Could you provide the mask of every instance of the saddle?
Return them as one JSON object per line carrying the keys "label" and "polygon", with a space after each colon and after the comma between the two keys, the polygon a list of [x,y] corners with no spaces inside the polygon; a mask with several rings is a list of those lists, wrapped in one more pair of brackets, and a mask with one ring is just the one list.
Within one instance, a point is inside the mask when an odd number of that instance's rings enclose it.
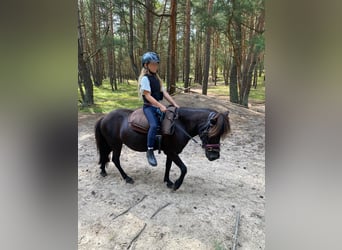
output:
{"label": "saddle", "polygon": [[[128,118],[128,122],[130,127],[134,130],[141,133],[147,134],[149,129],[149,124],[147,119],[141,107],[130,114]],[[178,117],[178,115],[177,108],[173,106],[169,106],[162,121],[161,128],[161,134],[164,135],[172,135],[174,132],[174,125],[175,121]]]}

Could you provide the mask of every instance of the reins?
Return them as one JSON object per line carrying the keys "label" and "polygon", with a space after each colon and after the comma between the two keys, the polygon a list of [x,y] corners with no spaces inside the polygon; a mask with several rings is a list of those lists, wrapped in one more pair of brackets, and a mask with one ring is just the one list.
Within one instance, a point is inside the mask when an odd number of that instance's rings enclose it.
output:
{"label": "reins", "polygon": [[179,126],[175,123],[175,126],[183,132],[188,138],[192,140],[196,143],[198,144],[198,141],[197,141],[190,135],[181,127]]}
{"label": "reins", "polygon": [[[176,123],[173,124],[184,133],[187,137],[193,141],[198,144],[198,141],[197,141],[190,135],[180,126],[176,125],[178,124]],[[175,114],[175,118],[173,119],[177,120],[178,118],[178,108],[176,108],[175,111],[176,112],[174,112],[170,110],[169,111]]]}

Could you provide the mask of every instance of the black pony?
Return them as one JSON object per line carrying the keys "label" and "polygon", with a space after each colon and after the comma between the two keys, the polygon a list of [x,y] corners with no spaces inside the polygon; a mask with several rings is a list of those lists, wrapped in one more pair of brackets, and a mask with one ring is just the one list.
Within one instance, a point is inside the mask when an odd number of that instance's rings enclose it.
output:
{"label": "black pony", "polygon": [[[173,135],[163,135],[161,150],[167,155],[164,180],[169,188],[176,190],[181,186],[187,171],[186,167],[178,155],[183,149],[191,138],[198,134],[202,142],[202,146],[205,150],[206,157],[211,161],[218,159],[220,156],[220,138],[222,138],[230,132],[230,125],[228,116],[229,112],[220,113],[210,109],[188,108],[182,107],[178,109],[178,118],[175,122],[175,131]],[[109,160],[109,153],[113,150],[112,161],[120,172],[124,180],[128,183],[134,183],[133,179],[125,173],[120,164],[120,156],[123,143],[131,149],[140,152],[147,152],[147,135],[135,131],[129,126],[128,117],[133,111],[126,109],[119,109],[111,112],[98,120],[95,125],[95,135],[97,147],[100,155],[99,164],[100,164],[101,174],[103,177],[107,175],[105,167]],[[181,174],[174,184],[169,180],[169,173],[173,161],[181,170]]]}

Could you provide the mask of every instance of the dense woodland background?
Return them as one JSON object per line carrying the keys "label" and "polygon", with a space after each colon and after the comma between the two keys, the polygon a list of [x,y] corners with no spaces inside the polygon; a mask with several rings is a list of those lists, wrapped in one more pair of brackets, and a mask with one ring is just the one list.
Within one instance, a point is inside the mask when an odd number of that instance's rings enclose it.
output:
{"label": "dense woodland background", "polygon": [[94,105],[93,86],[100,87],[104,80],[108,78],[113,92],[118,90],[118,83],[122,83],[132,79],[137,79],[141,68],[141,55],[147,51],[156,51],[160,56],[161,60],[159,72],[161,77],[166,83],[168,92],[172,94],[176,92],[176,83],[182,82],[182,89],[186,92],[192,84],[196,83],[202,85],[202,94],[207,95],[208,82],[213,83],[222,82],[229,87],[229,100],[247,107],[250,88],[257,85],[257,77],[264,76],[263,62],[264,58],[264,35],[265,17],[264,0],[180,0],[78,0],[78,67],[79,71],[78,84],[83,106]]}

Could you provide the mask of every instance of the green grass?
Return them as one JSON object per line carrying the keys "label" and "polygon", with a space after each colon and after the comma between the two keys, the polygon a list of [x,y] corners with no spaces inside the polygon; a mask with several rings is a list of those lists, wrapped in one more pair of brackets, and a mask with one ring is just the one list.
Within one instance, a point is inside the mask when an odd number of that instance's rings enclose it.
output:
{"label": "green grass", "polygon": [[215,85],[217,86],[211,85],[210,84],[207,90],[207,94],[210,95],[227,96],[229,95],[229,86],[221,85],[222,84],[218,85],[219,84]]}
{"label": "green grass", "polygon": [[[139,99],[137,89],[137,81],[129,81],[130,84],[124,83],[118,84],[118,90],[113,92],[112,92],[110,84],[108,80],[104,80],[102,86],[93,88],[94,92],[94,100],[95,104],[89,107],[83,107],[79,102],[79,111],[85,113],[107,113],[115,109],[122,108],[134,109],[142,106],[142,100]],[[249,100],[260,101],[265,101],[265,85],[262,77],[258,79],[258,84],[255,90],[253,86],[250,90]],[[221,96],[229,96],[229,86],[226,86],[218,82],[217,86],[211,85],[208,86],[208,95]],[[201,89],[200,85],[196,84],[194,88],[197,89]],[[183,83],[177,82],[177,86],[183,87]],[[80,94],[78,89],[78,97],[80,101],[81,99]]]}
{"label": "green grass", "polygon": [[265,83],[263,79],[263,75],[262,77],[258,77],[258,82],[257,87],[258,88],[254,89],[253,85],[250,90],[249,99],[260,101],[265,101]]}
{"label": "green grass", "polygon": [[[139,99],[137,89],[137,85],[136,81],[130,81],[129,85],[126,83],[118,84],[118,90],[113,92],[111,88],[110,84],[108,80],[104,80],[102,86],[93,88],[94,92],[94,102],[95,104],[89,107],[82,107],[80,103],[79,107],[79,111],[86,113],[107,113],[115,109],[122,108],[134,109],[142,106],[142,100]],[[81,99],[80,93],[78,93],[79,97],[78,97],[80,101]]]}
{"label": "green grass", "polygon": [[[249,100],[261,101],[265,101],[265,84],[262,76],[258,78],[258,82],[257,87],[255,90],[253,86],[250,89]],[[217,83],[216,87],[215,85],[209,84],[207,91],[208,96],[209,95],[224,96],[229,96],[229,86],[226,86],[222,83]],[[196,84],[194,88],[194,89],[201,90],[201,86],[202,85]]]}

